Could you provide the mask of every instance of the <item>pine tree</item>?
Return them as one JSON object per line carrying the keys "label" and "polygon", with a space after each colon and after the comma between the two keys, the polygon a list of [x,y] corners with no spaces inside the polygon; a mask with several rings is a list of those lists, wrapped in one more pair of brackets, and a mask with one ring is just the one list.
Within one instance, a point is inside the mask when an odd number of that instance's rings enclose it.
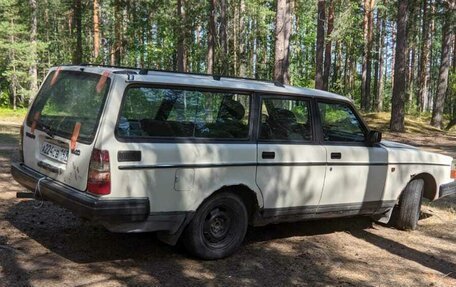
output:
{"label": "pine tree", "polygon": [[394,82],[392,100],[392,104],[390,128],[392,132],[404,132],[405,109],[406,87],[406,62],[407,40],[407,34],[408,4],[408,0],[398,0],[397,23],[397,40],[395,53],[394,78]]}
{"label": "pine tree", "polygon": [[1,76],[5,78],[9,84],[10,100],[11,106],[15,109],[19,106],[23,106],[28,102],[27,100],[30,96],[30,78],[29,69],[36,62],[33,56],[30,52],[30,35],[26,24],[20,16],[20,11],[22,7],[17,4],[15,0],[3,0],[0,4],[0,11],[4,12],[0,18],[0,53],[5,56],[1,61]]}

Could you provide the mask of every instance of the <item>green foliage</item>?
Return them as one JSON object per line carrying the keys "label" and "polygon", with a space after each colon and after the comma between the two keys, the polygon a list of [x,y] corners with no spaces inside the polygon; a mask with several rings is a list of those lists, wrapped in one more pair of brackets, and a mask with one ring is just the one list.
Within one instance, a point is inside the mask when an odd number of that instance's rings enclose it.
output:
{"label": "green foliage", "polygon": [[[207,71],[209,15],[214,13],[216,29],[215,65],[214,72],[229,75],[266,79],[272,79],[274,63],[276,0],[226,0],[226,11],[222,10],[222,1],[216,1],[215,11],[210,11],[210,2],[205,0],[182,0],[182,17],[177,17],[177,0],[164,1],[152,0],[127,1],[121,0],[100,0],[100,49],[98,57],[94,58],[93,45],[93,0],[82,1],[81,21],[82,25],[82,61],[103,64],[116,64],[115,53],[119,52],[120,65],[171,70],[177,70],[177,51],[179,47],[179,39],[183,38],[187,71],[203,73]],[[28,99],[35,96],[30,93],[30,67],[37,63],[39,83],[47,73],[48,67],[71,63],[77,39],[74,0],[37,0],[37,59],[30,52],[31,8],[28,1],[12,0],[0,0],[0,7],[0,69],[0,106],[12,106],[14,93],[19,107],[28,105]],[[331,35],[326,37],[326,41],[332,41],[332,61],[337,63],[338,74],[334,71],[336,66],[331,67],[329,90],[351,98],[357,106],[360,101],[361,71],[363,47],[363,2],[359,0],[333,0],[335,5],[334,29]],[[292,8],[289,69],[291,84],[306,87],[314,87],[315,69],[315,49],[317,18],[317,1],[293,1]],[[393,49],[397,6],[397,1],[376,1],[374,16],[380,13],[386,22],[386,35],[383,40],[385,57],[384,110],[391,109]],[[445,9],[439,1],[432,18],[436,27],[432,38],[429,91],[431,96],[435,94],[440,64],[443,13]],[[408,21],[414,33],[409,37],[410,47],[416,48],[415,78],[410,91],[417,98],[421,19],[421,1],[410,1],[410,7],[417,15]],[[450,115],[455,112],[454,75],[450,85],[445,112]],[[227,53],[225,53],[221,37],[223,27],[225,23]],[[408,104],[408,110],[413,113],[416,109],[415,100]],[[61,107],[49,105],[48,109],[59,111]],[[372,52],[372,67],[376,61],[376,52]],[[222,12],[226,13],[226,23],[222,22]],[[375,26],[374,36],[378,32]]]}
{"label": "green foliage", "polygon": [[5,122],[17,123],[21,123],[24,119],[27,112],[27,108],[19,108],[15,110],[10,109],[12,108],[6,107],[0,107],[0,121]]}

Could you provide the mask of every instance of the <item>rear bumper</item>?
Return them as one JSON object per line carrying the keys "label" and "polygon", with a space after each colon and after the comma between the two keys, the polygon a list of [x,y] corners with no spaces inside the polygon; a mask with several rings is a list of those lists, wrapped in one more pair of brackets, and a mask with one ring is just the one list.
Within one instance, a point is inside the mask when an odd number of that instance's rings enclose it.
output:
{"label": "rear bumper", "polygon": [[[70,210],[75,213],[85,218],[102,222],[136,222],[146,220],[150,213],[149,198],[104,198],[91,195],[60,183],[54,180],[45,178],[40,183],[40,191],[43,198]],[[28,167],[21,163],[13,163],[11,167],[11,173],[14,179],[23,186],[30,190],[34,190],[39,179],[46,176]]]}
{"label": "rear bumper", "polygon": [[449,183],[441,185],[439,191],[439,198],[450,195],[455,194],[456,194],[456,181],[454,181]]}

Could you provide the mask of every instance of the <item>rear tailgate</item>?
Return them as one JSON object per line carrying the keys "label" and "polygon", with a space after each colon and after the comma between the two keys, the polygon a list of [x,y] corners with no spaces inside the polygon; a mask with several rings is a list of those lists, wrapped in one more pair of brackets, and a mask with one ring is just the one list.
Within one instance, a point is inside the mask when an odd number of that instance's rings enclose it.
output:
{"label": "rear tailgate", "polygon": [[89,162],[95,138],[110,85],[110,80],[107,74],[97,74],[74,70],[57,69],[51,71],[41,88],[33,104],[30,109],[24,125],[23,148],[25,165],[47,176],[79,190],[86,190]]}

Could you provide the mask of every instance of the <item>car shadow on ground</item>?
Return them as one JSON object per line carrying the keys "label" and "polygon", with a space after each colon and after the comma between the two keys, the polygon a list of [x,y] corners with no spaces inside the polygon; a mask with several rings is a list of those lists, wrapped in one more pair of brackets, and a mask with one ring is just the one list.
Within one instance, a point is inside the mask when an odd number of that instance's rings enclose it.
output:
{"label": "car shadow on ground", "polygon": [[31,200],[29,201],[21,201],[14,205],[9,210],[6,217],[12,225],[28,236],[53,252],[65,258],[77,263],[88,263],[127,259],[132,258],[138,259],[164,256],[166,254],[176,253],[173,249],[155,239],[154,233],[134,233],[130,234],[116,233],[112,233],[101,226],[84,220],[63,209],[49,202],[44,202],[41,207],[37,208],[37,201]]}
{"label": "car shadow on ground", "polygon": [[248,244],[278,239],[294,237],[295,236],[309,236],[320,235],[343,231],[349,232],[354,229],[356,230],[360,229],[361,230],[371,228],[373,223],[369,217],[360,216],[356,217],[328,219],[323,219],[306,221],[274,224],[260,227],[250,228],[244,244]]}
{"label": "car shadow on ground", "polygon": [[[21,201],[13,205],[8,211],[6,217],[13,226],[48,249],[71,261],[79,263],[88,263],[124,259],[143,259],[173,256],[188,256],[180,246],[173,247],[169,246],[157,240],[154,233],[132,233],[126,234],[110,232],[101,226],[81,219],[69,212],[49,202],[44,202],[41,207],[37,208],[37,201]],[[269,225],[261,227],[250,227],[243,245],[247,245],[266,241],[297,236],[309,236],[332,233],[340,231],[363,230],[372,226],[372,221],[366,217],[355,217],[347,219],[331,219]]]}
{"label": "car shadow on ground", "polygon": [[[317,281],[323,285],[366,285],[366,281],[356,281],[359,279],[337,278],[329,271],[334,264],[359,264],[356,260],[348,258],[341,252],[334,251],[325,259],[325,245],[304,238],[340,232],[345,232],[391,253],[448,275],[452,279],[456,274],[451,273],[456,267],[453,263],[438,259],[400,243],[369,232],[373,224],[369,217],[360,217],[320,220],[292,223],[285,223],[249,229],[245,242],[238,253],[226,259],[214,261],[203,261],[193,260],[182,248],[169,246],[158,241],[153,233],[131,234],[122,234],[112,233],[97,225],[83,221],[67,211],[46,201],[40,208],[35,208],[37,201],[20,201],[10,206],[5,217],[14,227],[55,255],[71,261],[70,266],[89,266],[90,273],[106,276],[98,283],[103,284],[106,278],[114,279],[127,285],[157,284],[186,286],[212,283],[224,285],[234,284],[238,285],[311,284]],[[40,276],[46,276],[58,282],[60,273],[52,274],[40,273],[31,275],[16,263],[16,253],[9,251],[10,271],[18,274],[24,284]],[[279,243],[276,239],[285,239],[291,252],[283,252],[269,247],[268,241]],[[147,279],[140,276],[118,276],[117,271],[130,269],[140,274],[147,274]],[[189,266],[204,275],[193,276],[188,270]],[[293,240],[294,236],[305,237],[298,240]],[[290,262],[300,263],[290,267]],[[50,266],[55,263],[49,262]]]}
{"label": "car shadow on ground", "polygon": [[[51,257],[58,261],[60,256],[71,261],[70,266],[90,266],[91,273],[110,277],[129,285],[138,285],[154,283],[181,286],[197,285],[210,282],[223,285],[240,285],[252,285],[261,286],[275,284],[287,285],[318,281],[322,284],[334,284],[338,279],[329,274],[327,266],[314,264],[319,261],[328,261],[316,253],[323,251],[322,247],[312,242],[287,242],[287,246],[296,252],[290,254],[269,248],[263,248],[268,241],[297,236],[313,236],[343,231],[362,230],[371,226],[371,221],[366,218],[338,219],[279,224],[249,229],[246,239],[239,252],[228,258],[215,261],[203,261],[195,260],[186,253],[181,246],[172,247],[158,241],[153,233],[129,234],[112,233],[100,226],[83,221],[67,211],[46,201],[40,208],[35,208],[37,201],[20,201],[11,206],[5,217],[13,226],[26,235],[24,240],[31,239],[50,251]],[[31,275],[18,264],[9,264],[11,273],[21,274],[18,280],[26,285],[37,278],[51,278],[55,275],[55,282],[59,282],[61,274],[58,272],[53,275],[47,271]],[[151,275],[158,282],[148,280],[144,281],[133,276],[120,277],[111,271],[127,268],[141,270],[138,272]],[[187,274],[189,265],[203,274],[202,278]],[[332,258],[339,262],[353,262],[342,255],[334,254]],[[50,261],[40,264],[44,270],[57,263]],[[8,260],[14,263],[17,259],[15,252],[10,252]],[[289,261],[299,260],[299,266],[289,266]],[[49,257],[49,251],[37,257]],[[349,284],[361,284],[355,280]],[[301,271],[304,265],[306,272]],[[205,280],[204,274],[209,274]]]}

